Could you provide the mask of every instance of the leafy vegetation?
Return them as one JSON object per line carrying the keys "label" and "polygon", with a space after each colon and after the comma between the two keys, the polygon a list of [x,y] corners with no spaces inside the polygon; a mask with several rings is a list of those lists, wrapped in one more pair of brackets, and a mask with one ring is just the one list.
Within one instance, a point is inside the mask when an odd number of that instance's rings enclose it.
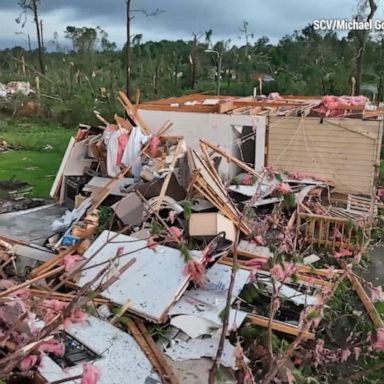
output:
{"label": "leafy vegetation", "polygon": [[[192,35],[189,41],[143,41],[144,35],[134,35],[131,44],[131,89],[141,89],[141,100],[151,99],[199,91],[215,91],[220,60],[221,94],[248,95],[253,93],[253,87],[259,86],[259,77],[264,78],[263,93],[268,94],[271,90],[286,94],[321,95],[328,94],[350,94],[356,67],[357,40],[353,33],[342,37],[333,32],[317,32],[312,25],[284,37],[276,44],[272,44],[267,37],[253,38],[252,26],[244,21],[241,31],[241,45],[232,45],[230,41],[218,41],[213,45],[214,32],[210,30],[204,34]],[[64,44],[59,31],[51,38],[44,53],[45,75],[40,77],[40,99],[51,119],[66,124],[94,121],[93,110],[97,109],[110,119],[119,108],[115,96],[117,90],[126,88],[126,49],[118,50],[115,43],[109,41],[107,32],[98,27],[94,28],[68,26],[63,34],[68,43]],[[5,82],[16,79],[30,81],[34,87],[40,58],[38,50],[28,51],[20,47],[0,51],[0,81]],[[374,93],[382,100],[383,77],[384,35],[366,36],[361,91],[370,96]]]}

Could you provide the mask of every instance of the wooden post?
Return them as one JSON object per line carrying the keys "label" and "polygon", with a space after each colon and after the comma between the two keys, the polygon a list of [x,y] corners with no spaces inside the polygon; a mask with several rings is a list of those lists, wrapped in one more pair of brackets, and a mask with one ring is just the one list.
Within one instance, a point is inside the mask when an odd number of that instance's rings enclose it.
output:
{"label": "wooden post", "polygon": [[25,60],[24,55],[23,57],[23,54],[21,58],[22,60],[22,71],[24,77],[26,75]]}
{"label": "wooden post", "polygon": [[40,100],[40,83],[39,76],[36,76],[35,78],[36,90],[36,95],[39,102]]}

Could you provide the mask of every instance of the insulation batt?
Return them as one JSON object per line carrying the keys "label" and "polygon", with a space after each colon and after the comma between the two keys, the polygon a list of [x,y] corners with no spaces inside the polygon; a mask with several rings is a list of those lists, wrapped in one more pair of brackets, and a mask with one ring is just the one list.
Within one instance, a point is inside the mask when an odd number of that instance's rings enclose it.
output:
{"label": "insulation batt", "polygon": [[375,351],[380,352],[384,351],[384,328],[378,328],[375,333],[375,334],[371,336],[371,340],[372,346]]}
{"label": "insulation batt", "polygon": [[191,280],[196,284],[196,286],[200,288],[204,286],[205,278],[205,270],[203,264],[198,261],[193,258],[189,260],[184,269],[184,275],[189,276],[190,276]]}
{"label": "insulation batt", "polygon": [[83,258],[79,255],[72,255],[68,254],[70,255],[65,255],[63,259],[63,263],[66,272],[69,272],[74,269],[75,266],[77,262],[83,260]]}
{"label": "insulation batt", "polygon": [[89,363],[85,363],[84,365],[83,376],[82,374],[81,384],[97,384],[98,381],[100,377],[101,376],[100,371],[97,367]]}
{"label": "insulation batt", "polygon": [[63,356],[65,351],[65,349],[64,344],[60,341],[52,339],[42,344],[38,349],[42,352],[51,353],[57,356]]}
{"label": "insulation batt", "polygon": [[343,109],[340,109],[340,107],[345,105],[350,106],[364,106],[369,100],[364,96],[329,96],[331,95],[322,97],[321,103],[318,108],[314,109],[314,111],[327,116],[334,117],[343,116],[347,112]]}
{"label": "insulation batt", "polygon": [[22,372],[26,372],[30,370],[37,362],[38,358],[36,355],[31,355],[29,356],[28,356],[23,359],[20,364],[20,368]]}
{"label": "insulation batt", "polygon": [[[53,300],[44,300],[42,305],[44,313],[44,321],[49,322],[53,320],[57,314],[63,311],[67,307],[68,303],[57,300],[51,299]],[[65,319],[63,324],[64,328],[68,328],[72,323],[84,322],[87,318],[87,314],[80,309],[75,309],[69,318]]]}

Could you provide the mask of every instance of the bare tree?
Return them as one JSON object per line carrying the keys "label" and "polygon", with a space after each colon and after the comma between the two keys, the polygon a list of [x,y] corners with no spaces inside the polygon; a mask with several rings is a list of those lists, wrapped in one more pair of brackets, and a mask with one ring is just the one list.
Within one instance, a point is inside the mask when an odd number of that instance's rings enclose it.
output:
{"label": "bare tree", "polygon": [[134,13],[139,13],[143,14],[148,17],[151,16],[156,16],[164,12],[163,10],[157,9],[151,12],[149,12],[143,9],[132,9],[132,0],[126,0],[126,93],[129,99],[133,95],[131,80],[132,64],[131,33],[131,23],[135,16],[131,15]]}
{"label": "bare tree", "polygon": [[41,73],[45,74],[44,55],[43,39],[42,34],[43,30],[42,23],[39,18],[38,8],[40,4],[40,0],[19,0],[18,5],[22,8],[22,12],[16,20],[17,23],[21,23],[24,28],[26,21],[28,12],[32,12],[34,21],[36,28],[36,32],[38,48],[39,62],[40,69]]}
{"label": "bare tree", "polygon": [[[358,45],[357,49],[356,64],[356,81],[355,90],[356,94],[360,94],[362,78],[363,70],[365,49],[368,36],[369,36],[369,31],[363,30],[356,30],[355,34]],[[358,21],[363,21],[370,22],[372,19],[377,9],[377,5],[374,0],[358,0],[358,14],[355,19]],[[368,10],[369,12],[365,17]]]}
{"label": "bare tree", "polygon": [[190,57],[191,71],[191,89],[194,89],[196,83],[197,71],[197,63],[198,59],[197,54],[199,40],[202,36],[204,34],[200,33],[196,34],[197,33],[193,33],[193,37],[192,48]]}
{"label": "bare tree", "polygon": [[242,26],[239,30],[244,36],[246,44],[245,47],[245,57],[248,58],[248,52],[249,44],[249,40],[254,37],[254,35],[253,33],[249,31],[249,22],[245,20],[243,20],[243,22]]}

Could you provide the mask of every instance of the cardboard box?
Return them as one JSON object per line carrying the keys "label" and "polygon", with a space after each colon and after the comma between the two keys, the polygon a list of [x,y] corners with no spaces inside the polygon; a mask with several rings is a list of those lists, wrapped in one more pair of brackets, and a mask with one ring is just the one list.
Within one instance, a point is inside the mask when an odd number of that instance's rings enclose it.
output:
{"label": "cardboard box", "polygon": [[189,221],[189,232],[190,236],[215,236],[219,233],[223,231],[226,233],[225,238],[235,243],[236,237],[236,228],[233,222],[225,217],[219,213],[212,212],[214,213],[195,213],[191,214]]}

